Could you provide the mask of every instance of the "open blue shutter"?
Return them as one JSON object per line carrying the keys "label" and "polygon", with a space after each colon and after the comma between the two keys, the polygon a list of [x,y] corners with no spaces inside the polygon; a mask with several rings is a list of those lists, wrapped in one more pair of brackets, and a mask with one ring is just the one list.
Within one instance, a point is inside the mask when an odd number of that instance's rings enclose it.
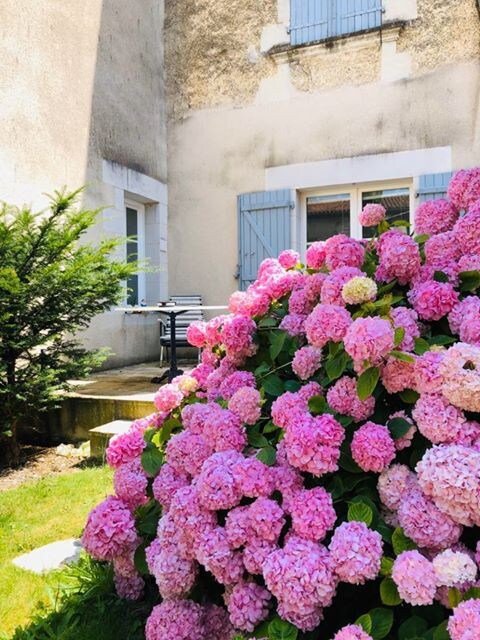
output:
{"label": "open blue shutter", "polygon": [[452,172],[444,172],[446,173],[428,174],[420,176],[418,195],[420,203],[430,200],[434,200],[446,197],[448,185],[452,176]]}
{"label": "open blue shutter", "polygon": [[379,27],[382,23],[382,0],[291,0],[291,44],[295,45],[324,40],[328,38]]}
{"label": "open blue shutter", "polygon": [[294,205],[290,189],[248,193],[238,196],[239,261],[239,271],[240,289],[244,290],[255,280],[259,265],[265,258],[278,256],[281,251],[291,248],[291,230],[290,215]]}

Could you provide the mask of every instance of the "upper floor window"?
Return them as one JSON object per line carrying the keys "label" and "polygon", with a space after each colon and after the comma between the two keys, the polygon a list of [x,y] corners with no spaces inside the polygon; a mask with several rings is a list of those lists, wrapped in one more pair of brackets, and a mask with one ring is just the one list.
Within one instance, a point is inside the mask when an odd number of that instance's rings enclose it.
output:
{"label": "upper floor window", "polygon": [[382,0],[291,0],[291,16],[290,20],[291,44],[296,45],[305,44],[323,40],[333,37],[345,35],[369,29],[381,27],[382,21]]}

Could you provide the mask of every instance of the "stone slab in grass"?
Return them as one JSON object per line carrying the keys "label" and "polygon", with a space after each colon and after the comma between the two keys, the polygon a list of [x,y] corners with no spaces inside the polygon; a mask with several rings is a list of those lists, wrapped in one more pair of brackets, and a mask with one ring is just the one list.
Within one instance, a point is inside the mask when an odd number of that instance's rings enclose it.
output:
{"label": "stone slab in grass", "polygon": [[76,539],[68,539],[50,543],[18,557],[12,560],[13,564],[23,569],[39,574],[60,568],[66,565],[75,563],[79,560],[82,548],[80,541]]}

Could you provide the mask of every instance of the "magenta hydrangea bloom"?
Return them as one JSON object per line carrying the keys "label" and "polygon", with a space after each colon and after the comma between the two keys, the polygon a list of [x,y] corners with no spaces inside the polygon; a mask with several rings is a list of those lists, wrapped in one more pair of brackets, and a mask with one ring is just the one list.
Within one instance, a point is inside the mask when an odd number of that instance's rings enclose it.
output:
{"label": "magenta hydrangea bloom", "polygon": [[359,268],[363,263],[365,255],[365,249],[360,242],[350,237],[343,234],[339,234],[329,238],[325,243],[325,261],[328,268],[332,271],[341,267],[355,267]]}
{"label": "magenta hydrangea bloom", "polygon": [[192,485],[179,489],[172,498],[169,514],[178,532],[178,542],[182,547],[184,552],[182,556],[191,559],[194,557],[193,547],[204,532],[212,529],[216,523],[216,519],[215,514],[205,508],[200,501],[199,493],[196,487]]}
{"label": "magenta hydrangea bloom", "polygon": [[206,508],[213,511],[218,510],[230,509],[238,504],[242,496],[235,477],[234,466],[243,460],[243,457],[235,451],[228,451],[214,454],[204,462],[201,472],[198,477],[196,486],[200,503]]}
{"label": "magenta hydrangea bloom", "polygon": [[169,441],[166,448],[166,457],[168,462],[177,472],[189,474],[191,476],[196,476],[199,474],[203,464],[212,454],[214,450],[212,445],[207,439],[200,435],[197,435],[187,430],[173,436]]}
{"label": "magenta hydrangea bloom", "polygon": [[307,315],[312,311],[316,303],[316,300],[309,297],[306,289],[302,288],[293,291],[289,299],[289,305],[288,309],[290,314]]}
{"label": "magenta hydrangea bloom", "polygon": [[363,630],[363,628],[358,625],[347,625],[338,631],[332,640],[372,640],[372,636],[371,636]]}
{"label": "magenta hydrangea bloom", "polygon": [[251,387],[242,387],[233,394],[229,401],[228,406],[229,410],[239,417],[243,422],[249,425],[254,425],[259,419],[261,415],[261,406],[262,400],[259,391]]}
{"label": "magenta hydrangea bloom", "polygon": [[280,329],[286,331],[289,335],[294,337],[306,334],[305,333],[305,322],[308,316],[301,314],[287,314],[282,320],[279,326]]}
{"label": "magenta hydrangea bloom", "polygon": [[250,505],[248,513],[248,521],[250,528],[258,538],[273,543],[277,542],[285,522],[284,512],[277,502],[267,498],[259,497]]}
{"label": "magenta hydrangea bloom", "polygon": [[322,304],[332,304],[345,307],[347,303],[344,299],[342,294],[344,285],[354,278],[366,276],[361,270],[355,267],[340,267],[328,275],[324,280],[321,291],[321,300]]}
{"label": "magenta hydrangea bloom", "polygon": [[[456,261],[461,257],[461,249],[453,232],[448,231],[431,237],[427,241],[424,247],[427,266],[421,269],[427,269],[431,264],[433,268],[429,279],[433,279],[435,270],[443,271],[451,277],[454,274],[448,273],[451,267],[456,268]],[[413,284],[417,284],[416,278]]]}
{"label": "magenta hydrangea bloom", "polygon": [[385,219],[386,214],[386,210],[384,206],[380,204],[371,203],[364,206],[362,210],[359,215],[359,219],[360,223],[363,227],[371,227],[376,226]]}
{"label": "magenta hydrangea bloom", "polygon": [[154,404],[159,411],[164,411],[168,412],[180,406],[183,399],[183,394],[176,384],[171,383],[163,386],[157,391],[154,397]]}
{"label": "magenta hydrangea bloom", "polygon": [[146,493],[148,480],[139,459],[124,464],[117,468],[114,475],[113,482],[116,495],[127,505],[132,509],[134,509],[141,505],[146,503],[148,499]]}
{"label": "magenta hydrangea bloom", "polygon": [[377,245],[377,251],[379,255],[380,262],[376,275],[377,279],[383,281],[390,281],[396,278],[400,284],[404,285],[410,282],[418,272],[421,264],[419,246],[410,236],[399,230],[392,230],[383,234],[379,239]]}
{"label": "magenta hydrangea bloom", "polygon": [[415,343],[415,338],[420,337],[420,329],[418,323],[418,314],[412,309],[406,307],[400,306],[391,309],[390,314],[393,323],[394,329],[403,328],[405,332],[403,339],[398,348],[404,351],[412,351]]}
{"label": "magenta hydrangea bloom", "polygon": [[351,447],[352,457],[362,470],[367,471],[381,472],[391,463],[395,456],[395,445],[393,440],[387,427],[370,422],[367,422],[355,432],[352,440]]}
{"label": "magenta hydrangea bloom", "polygon": [[341,581],[353,584],[364,584],[365,581],[374,579],[378,574],[383,551],[382,539],[379,533],[368,528],[366,524],[362,522],[351,521],[343,523],[335,529],[329,548],[337,576]]}
{"label": "magenta hydrangea bloom", "polygon": [[417,551],[405,551],[398,556],[394,563],[392,571],[392,577],[398,589],[400,597],[406,602],[413,605],[429,605],[433,603],[437,587],[437,583],[434,569],[431,562]]}
{"label": "magenta hydrangea bloom", "polygon": [[251,355],[253,346],[253,334],[256,328],[255,322],[249,317],[241,315],[233,315],[224,322],[221,333],[221,340],[225,347],[227,354],[232,356],[245,355]]}
{"label": "magenta hydrangea bloom", "polygon": [[131,552],[136,546],[139,540],[135,525],[135,521],[129,508],[121,499],[109,496],[92,510],[89,514],[82,538],[82,544],[85,550],[94,558],[98,560],[112,560],[116,557]]}
{"label": "magenta hydrangea bloom", "polygon": [[205,333],[206,323],[202,321],[193,321],[187,328],[187,334],[186,332],[187,341],[193,346],[199,348],[203,348],[206,344],[206,335]]}
{"label": "magenta hydrangea bloom", "polygon": [[289,503],[289,511],[292,518],[292,529],[294,533],[306,539],[314,541],[321,541],[329,530],[333,528],[337,517],[333,504],[331,495],[322,487],[315,487],[315,488],[298,492]]}
{"label": "magenta hydrangea bloom", "polygon": [[418,207],[415,213],[415,230],[417,234],[426,234],[431,235],[449,231],[454,225],[459,215],[458,210],[452,203],[444,199],[438,199],[424,202]]}
{"label": "magenta hydrangea bloom", "polygon": [[344,339],[345,350],[351,356],[354,361],[361,363],[368,361],[370,365],[378,364],[394,349],[394,332],[391,324],[386,320],[376,317],[357,318],[347,329]]}
{"label": "magenta hydrangea bloom", "polygon": [[266,293],[254,290],[251,286],[245,291],[237,291],[232,294],[229,299],[229,309],[231,313],[240,314],[252,318],[256,316],[264,315],[267,312],[270,305],[270,298]]}
{"label": "magenta hydrangea bloom", "polygon": [[170,600],[180,598],[187,596],[194,584],[197,576],[197,564],[190,560],[182,558],[179,554],[177,549],[172,547],[161,550],[153,560],[151,572],[155,578],[161,597],[165,600]]}
{"label": "magenta hydrangea bloom", "polygon": [[225,400],[230,400],[237,391],[245,387],[250,387],[254,388],[256,384],[255,376],[251,372],[245,371],[235,371],[224,378],[220,385],[219,390],[221,397]]}
{"label": "magenta hydrangea bloom", "polygon": [[300,257],[297,251],[291,250],[285,250],[278,255],[278,260],[282,267],[286,269],[291,269],[295,267],[300,261]]}
{"label": "magenta hydrangea bloom", "polygon": [[277,398],[272,404],[271,414],[273,423],[280,428],[287,429],[289,425],[294,423],[307,414],[308,408],[307,400],[303,399],[299,393],[286,392]]}
{"label": "magenta hydrangea bloom", "polygon": [[267,497],[273,492],[274,486],[274,479],[270,468],[254,456],[249,458],[244,458],[233,466],[236,483],[242,495],[249,498],[262,497]]}
{"label": "magenta hydrangea bloom", "polygon": [[219,405],[213,404],[204,422],[204,438],[214,447],[216,452],[221,452],[230,450],[234,450],[239,452],[243,450],[247,443],[247,438],[245,428],[240,418],[230,410],[221,408]]}
{"label": "magenta hydrangea bloom", "polygon": [[344,308],[339,305],[319,304],[308,317],[305,322],[305,326],[308,342],[313,346],[321,348],[326,345],[328,341],[339,342],[344,339],[346,332],[352,322],[350,313]]}
{"label": "magenta hydrangea bloom", "polygon": [[213,575],[220,584],[227,585],[233,585],[239,582],[244,572],[244,566],[242,560],[242,556],[240,552],[234,551],[230,548],[224,529],[218,526],[210,530],[206,530],[200,537],[196,545],[196,559],[201,564]]}
{"label": "magenta hydrangea bloom", "polygon": [[480,198],[480,167],[457,171],[452,178],[448,187],[447,194],[449,199],[457,209],[468,209],[474,202]]}
{"label": "magenta hydrangea bloom", "polygon": [[189,600],[172,600],[160,604],[154,607],[146,623],[145,632],[146,640],[205,640],[205,629],[202,616],[203,612],[201,606]]}
{"label": "magenta hydrangea bloom", "polygon": [[306,380],[315,374],[321,365],[322,351],[317,347],[306,346],[296,351],[292,364],[292,368],[295,374],[302,380]]}
{"label": "magenta hydrangea bloom", "polygon": [[109,465],[114,468],[118,468],[119,466],[133,461],[140,456],[146,446],[142,430],[130,429],[126,432],[112,437],[106,450],[106,460]]}
{"label": "magenta hydrangea bloom", "polygon": [[452,640],[476,640],[480,626],[480,599],[473,598],[461,603],[454,609],[453,615],[450,618],[448,624],[448,631]]}
{"label": "magenta hydrangea bloom", "polygon": [[392,511],[397,511],[402,500],[411,490],[417,486],[416,476],[406,465],[400,464],[393,464],[382,472],[379,477],[377,487],[381,501],[386,508]]}
{"label": "magenta hydrangea bloom", "polygon": [[455,225],[453,229],[453,233],[459,246],[466,252],[471,253],[478,253],[480,250],[480,207],[477,207],[477,209],[460,218]]}
{"label": "magenta hydrangea bloom", "polygon": [[446,283],[433,281],[429,281],[419,285],[410,291],[408,295],[410,301],[421,319],[430,321],[434,320],[438,320],[450,313],[458,302],[458,294],[450,283]]}
{"label": "magenta hydrangea bloom", "polygon": [[309,268],[314,269],[320,269],[324,265],[325,261],[326,254],[325,247],[325,243],[321,241],[310,244],[306,252],[306,263]]}
{"label": "magenta hydrangea bloom", "polygon": [[373,414],[375,407],[375,399],[371,396],[365,400],[360,400],[358,396],[356,379],[348,376],[343,376],[327,391],[327,399],[329,406],[338,413],[350,416],[357,422],[365,420]]}
{"label": "magenta hydrangea bloom", "polygon": [[415,421],[420,432],[423,435],[434,444],[453,442],[457,439],[462,429],[466,419],[462,411],[450,404],[446,398],[440,394],[423,394],[418,400],[412,412],[412,416]]}
{"label": "magenta hydrangea bloom", "polygon": [[273,543],[251,536],[244,548],[243,555],[243,562],[246,569],[251,575],[261,575],[263,571],[263,566],[266,559],[269,555],[279,548]]}
{"label": "magenta hydrangea bloom", "polygon": [[228,609],[230,616],[230,620],[235,628],[245,631],[252,632],[258,624],[267,618],[269,613],[269,605],[272,597],[268,590],[252,582],[246,582],[235,585],[228,597]]}
{"label": "magenta hydrangea bloom", "polygon": [[229,620],[228,612],[222,607],[212,604],[203,606],[203,621],[205,632],[205,640],[233,640],[235,633],[233,628]]}
{"label": "magenta hydrangea bloom", "polygon": [[120,598],[132,601],[137,601],[142,597],[144,590],[145,583],[143,579],[139,574],[127,576],[121,575],[114,572],[114,583],[117,594]]}

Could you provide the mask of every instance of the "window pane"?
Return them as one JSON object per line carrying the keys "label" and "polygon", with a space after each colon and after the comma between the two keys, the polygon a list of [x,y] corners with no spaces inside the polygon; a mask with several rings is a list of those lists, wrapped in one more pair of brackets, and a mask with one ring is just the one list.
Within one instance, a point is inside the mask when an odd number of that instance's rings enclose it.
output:
{"label": "window pane", "polygon": [[[134,209],[127,207],[126,210],[126,230],[128,238],[126,245],[126,254],[127,262],[135,262],[138,258],[138,212]],[[127,278],[127,304],[132,305],[138,305],[138,275],[134,274]]]}
{"label": "window pane", "polygon": [[[410,202],[409,187],[395,189],[389,189],[365,192],[362,193],[362,208],[367,204],[380,204],[384,206],[387,211],[386,218],[390,223],[396,220],[409,220],[410,216]],[[367,228],[363,227],[363,238],[371,238],[375,232],[376,228],[372,227]]]}
{"label": "window pane", "polygon": [[327,196],[313,196],[307,198],[307,246],[315,241],[325,240],[334,235],[342,233],[350,236],[350,194],[346,193]]}

